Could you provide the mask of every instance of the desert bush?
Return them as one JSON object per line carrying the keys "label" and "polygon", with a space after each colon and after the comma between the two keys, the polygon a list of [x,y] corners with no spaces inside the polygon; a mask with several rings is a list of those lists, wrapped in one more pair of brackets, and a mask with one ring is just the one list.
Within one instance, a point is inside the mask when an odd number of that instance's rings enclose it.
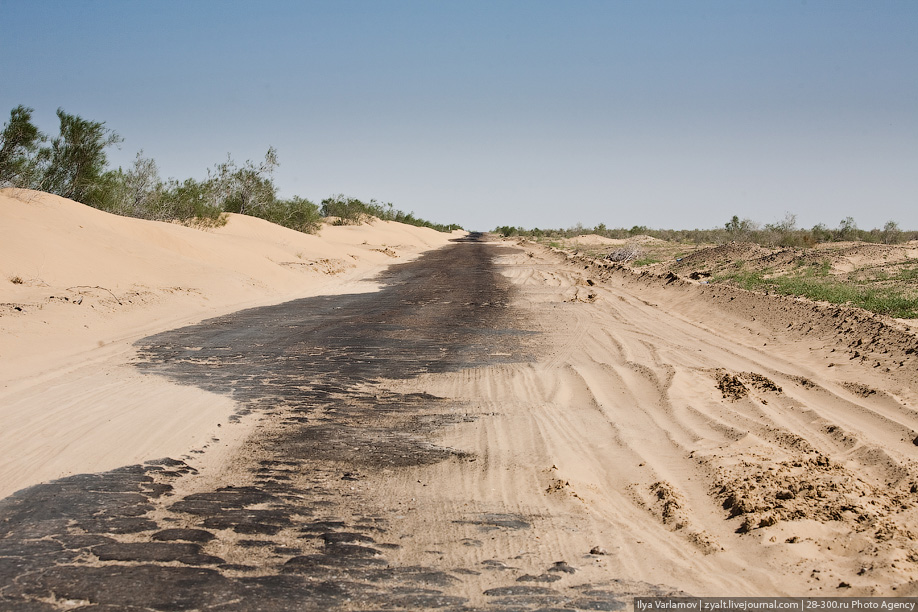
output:
{"label": "desert bush", "polygon": [[725,229],[728,234],[731,241],[742,242],[751,241],[752,233],[758,229],[758,225],[749,219],[740,220],[738,216],[734,215],[725,225]]}
{"label": "desert bush", "polygon": [[105,150],[110,146],[120,143],[122,139],[117,133],[105,127],[104,122],[89,121],[58,108],[57,113],[60,122],[59,135],[50,142],[50,146],[39,151],[39,164],[41,168],[40,186],[42,190],[93,206],[103,201],[106,188],[112,185],[114,177],[106,176],[107,157]]}
{"label": "desert bush", "polygon": [[835,232],[835,238],[840,241],[853,240],[857,239],[858,229],[854,219],[850,215],[840,221],[838,229]]}
{"label": "desert bush", "polygon": [[174,218],[166,211],[163,196],[165,185],[160,179],[157,166],[154,160],[143,157],[143,152],[139,151],[131,168],[126,171],[120,168],[106,174],[107,183],[103,197],[95,203],[98,208],[120,215],[153,220],[170,220]]}
{"label": "desert bush", "polygon": [[198,181],[190,178],[180,182],[175,179],[171,179],[164,184],[157,208],[164,219],[171,219],[188,222],[198,219],[204,224],[217,223],[222,218],[223,209],[218,205],[211,181]]}
{"label": "desert bush", "polygon": [[345,225],[359,225],[369,220],[372,214],[369,208],[365,203],[358,199],[344,196],[343,193],[324,199],[321,204],[321,213],[323,217],[337,217],[336,224]]}
{"label": "desert bush", "polygon": [[277,200],[273,203],[259,210],[259,216],[273,223],[306,233],[318,233],[322,222],[322,216],[317,205],[306,199],[295,196],[288,200]]}
{"label": "desert bush", "polygon": [[392,203],[383,204],[372,199],[368,202],[364,202],[359,199],[340,194],[324,199],[321,204],[320,212],[323,217],[334,217],[336,225],[358,225],[368,222],[372,217],[421,227],[427,227],[439,231],[448,232],[462,227],[457,224],[439,224],[415,217],[413,212],[406,213],[393,207]]}
{"label": "desert bush", "polygon": [[495,228],[494,232],[501,235],[505,237],[509,237],[517,235],[527,235],[527,232],[522,227],[518,227],[506,226],[499,226]]}
{"label": "desert bush", "polygon": [[166,219],[162,205],[164,185],[160,177],[156,162],[151,158],[144,158],[142,150],[137,153],[133,166],[121,176],[124,190],[122,197],[126,211],[127,215],[162,220]]}
{"label": "desert bush", "polygon": [[[599,224],[590,231],[604,237],[620,239],[645,235],[673,242],[701,244],[724,244],[730,242],[748,242],[771,247],[812,247],[822,242],[845,240],[858,240],[893,244],[918,239],[918,231],[904,231],[893,221],[887,222],[883,229],[859,230],[851,217],[842,220],[838,229],[831,229],[821,222],[808,230],[796,228],[796,215],[788,212],[782,220],[763,226],[751,219],[741,219],[736,214],[723,227],[708,229],[654,229],[644,226],[633,226],[629,228],[608,228],[603,224]],[[583,225],[579,224],[568,229],[526,229],[520,226],[498,226],[493,232],[506,236],[515,236],[555,240],[573,237],[584,231]]]}
{"label": "desert bush", "polygon": [[901,240],[902,232],[898,225],[895,221],[889,220],[884,226],[882,233],[882,239],[885,244],[898,244]]}
{"label": "desert bush", "polygon": [[10,119],[3,127],[0,137],[0,187],[18,187],[31,188],[37,184],[39,172],[38,165],[39,145],[47,139],[30,120],[33,109],[20,105],[12,110],[10,114]]}
{"label": "desert bush", "polygon": [[[10,119],[0,134],[0,185],[42,190],[94,206],[99,206],[110,196],[109,192],[118,179],[108,171],[106,149],[121,142],[121,137],[102,122],[89,121],[58,108],[59,134],[50,141],[31,121],[32,109],[20,105],[11,111]],[[48,141],[47,147],[40,145]]]}
{"label": "desert bush", "polygon": [[368,203],[341,195],[324,200],[321,209],[309,200],[297,196],[284,200],[278,198],[273,173],[278,164],[277,150],[270,146],[262,162],[247,161],[240,167],[231,157],[209,169],[205,180],[185,179],[161,180],[156,163],[139,152],[130,169],[107,170],[106,148],[121,142],[120,136],[100,122],[89,121],[57,109],[60,125],[59,135],[50,141],[31,121],[33,109],[19,106],[11,111],[10,118],[0,133],[0,187],[15,187],[48,191],[116,214],[154,220],[175,220],[184,223],[211,225],[225,222],[224,211],[252,215],[304,232],[318,232],[323,216],[337,216],[344,223],[360,224],[373,217],[446,231],[461,228],[455,224],[443,225],[430,222],[371,199]]}
{"label": "desert bush", "polygon": [[256,164],[249,159],[242,167],[237,166],[229,154],[226,161],[215,166],[214,170],[208,172],[208,181],[212,183],[212,192],[216,200],[215,205],[228,212],[258,216],[255,211],[274,205],[276,201],[276,187],[273,180],[273,171],[278,166],[277,153],[273,147],[269,147],[263,162]]}

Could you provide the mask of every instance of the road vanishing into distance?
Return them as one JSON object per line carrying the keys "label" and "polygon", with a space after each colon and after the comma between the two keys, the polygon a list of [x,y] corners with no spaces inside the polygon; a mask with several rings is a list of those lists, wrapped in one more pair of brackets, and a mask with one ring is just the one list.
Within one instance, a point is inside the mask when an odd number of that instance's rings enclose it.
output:
{"label": "road vanishing into distance", "polygon": [[[209,611],[338,610],[617,610],[631,605],[628,596],[673,594],[671,590],[647,584],[621,583],[554,585],[575,576],[582,559],[538,558],[542,573],[518,575],[519,552],[508,545],[502,558],[474,556],[484,542],[526,538],[536,518],[497,506],[443,509],[441,526],[433,514],[426,520],[426,538],[442,529],[443,540],[436,551],[411,541],[421,535],[404,526],[414,510],[411,489],[386,485],[422,467],[445,463],[473,463],[483,458],[438,444],[433,435],[445,428],[471,419],[460,402],[421,392],[402,392],[414,377],[528,360],[540,335],[528,327],[525,311],[512,306],[514,287],[496,268],[494,259],[509,249],[476,234],[382,273],[380,291],[309,298],[235,313],[147,338],[139,343],[138,366],[147,373],[233,397],[240,407],[237,419],[258,419],[253,431],[219,466],[196,470],[193,457],[164,458],[97,474],[79,475],[28,488],[0,501],[0,610],[205,610]],[[465,567],[449,559],[454,550],[462,551]],[[449,481],[417,485],[449,488]]]}

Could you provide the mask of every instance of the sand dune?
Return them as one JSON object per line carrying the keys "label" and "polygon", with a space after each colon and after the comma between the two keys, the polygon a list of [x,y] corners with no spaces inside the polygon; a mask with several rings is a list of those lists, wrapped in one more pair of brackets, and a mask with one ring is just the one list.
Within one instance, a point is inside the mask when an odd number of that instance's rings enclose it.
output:
{"label": "sand dune", "polygon": [[[108,469],[152,457],[182,454],[193,446],[205,445],[234,409],[230,399],[137,375],[127,364],[133,355],[132,342],[149,334],[250,306],[281,302],[296,297],[370,290],[374,284],[364,281],[386,266],[447,243],[451,235],[398,223],[378,221],[359,226],[324,226],[319,236],[302,234],[249,216],[230,215],[226,226],[206,230],[116,216],[59,197],[32,191],[0,189],[0,423],[0,497],[35,482],[81,472]],[[221,429],[222,444],[232,444],[233,434]]]}

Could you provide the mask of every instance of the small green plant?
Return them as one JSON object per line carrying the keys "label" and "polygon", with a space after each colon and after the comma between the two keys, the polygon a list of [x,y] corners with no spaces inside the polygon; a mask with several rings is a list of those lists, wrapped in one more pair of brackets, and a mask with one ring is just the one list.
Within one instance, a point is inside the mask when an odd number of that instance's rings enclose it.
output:
{"label": "small green plant", "polygon": [[839,304],[849,304],[876,313],[899,318],[918,318],[918,298],[910,296],[901,290],[894,288],[878,288],[850,284],[827,277],[812,275],[766,277],[764,271],[746,272],[739,271],[718,276],[715,280],[722,282],[728,282],[747,290],[772,291],[779,294],[800,296],[813,300]]}
{"label": "small green plant", "polygon": [[877,270],[873,275],[872,280],[877,281],[886,281],[892,278],[888,272],[884,270]]}
{"label": "small green plant", "polygon": [[794,268],[807,277],[826,277],[830,274],[831,268],[831,262],[827,259],[821,259],[817,261],[808,261],[801,259],[795,262]]}
{"label": "small green plant", "polygon": [[762,289],[765,285],[764,273],[760,271],[744,271],[741,266],[738,271],[716,275],[711,279],[715,282],[728,282],[747,290],[755,290]]}
{"label": "small green plant", "polygon": [[653,256],[647,256],[642,258],[634,260],[633,265],[636,267],[640,267],[655,264],[660,262],[661,260]]}

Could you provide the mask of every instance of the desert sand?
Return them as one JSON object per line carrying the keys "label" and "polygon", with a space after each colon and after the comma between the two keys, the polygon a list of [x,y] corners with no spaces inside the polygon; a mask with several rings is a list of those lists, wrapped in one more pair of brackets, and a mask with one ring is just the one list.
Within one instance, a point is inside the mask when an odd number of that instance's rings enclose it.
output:
{"label": "desert sand", "polygon": [[[105,470],[157,457],[182,454],[210,439],[235,411],[231,399],[138,374],[130,365],[135,341],[147,335],[247,307],[270,304],[310,295],[370,291],[376,287],[369,279],[391,263],[409,260],[423,251],[446,244],[454,236],[429,229],[376,220],[362,226],[324,226],[319,235],[305,235],[253,217],[231,214],[225,227],[202,229],[115,216],[57,196],[32,191],[0,190],[0,424],[0,498],[32,484],[77,473]],[[219,429],[224,449],[245,432],[245,426]]]}
{"label": "desert sand", "polygon": [[[438,442],[481,458],[474,462],[442,462],[385,484],[401,498],[415,499],[417,523],[410,531],[431,538],[404,552],[406,560],[467,536],[458,518],[470,503],[539,518],[537,543],[524,533],[463,553],[481,559],[515,557],[522,571],[539,572],[538,564],[548,558],[577,561],[580,582],[615,578],[662,584],[696,595],[894,596],[918,593],[918,461],[918,369],[916,336],[901,324],[854,309],[762,295],[665,276],[638,274],[617,266],[524,243],[519,254],[502,257],[502,271],[519,287],[518,306],[528,310],[529,324],[547,339],[539,359],[391,383],[395,389],[411,388],[464,402],[470,421],[455,426]],[[431,482],[449,482],[451,487],[427,487]],[[450,552],[462,559],[462,548]]]}
{"label": "desert sand", "polygon": [[[423,392],[455,401],[466,416],[436,432],[434,442],[472,458],[362,474],[356,489],[382,492],[406,539],[386,557],[399,566],[423,565],[456,571],[495,559],[513,560],[505,571],[531,577],[544,571],[546,561],[570,563],[577,573],[561,572],[557,588],[614,581],[657,584],[696,595],[918,595],[918,338],[904,325],[857,310],[694,282],[673,274],[653,275],[527,243],[507,242],[514,250],[498,257],[497,268],[515,287],[513,302],[534,334],[531,359],[383,383],[401,394]],[[1,283],[0,352],[1,483],[5,492],[57,476],[206,448],[196,465],[211,463],[246,433],[246,423],[227,425],[231,400],[141,376],[130,367],[133,339],[234,308],[324,292],[371,291],[364,279],[391,261],[445,244],[448,236],[390,224],[324,229],[320,237],[297,235],[250,218],[232,217],[225,228],[209,231],[116,218],[58,198],[7,193],[0,202],[3,277],[18,275],[23,283]],[[483,536],[463,518],[474,511],[527,517],[533,528]],[[477,605],[494,573],[483,572],[449,588]],[[220,422],[220,446],[206,446]]]}

